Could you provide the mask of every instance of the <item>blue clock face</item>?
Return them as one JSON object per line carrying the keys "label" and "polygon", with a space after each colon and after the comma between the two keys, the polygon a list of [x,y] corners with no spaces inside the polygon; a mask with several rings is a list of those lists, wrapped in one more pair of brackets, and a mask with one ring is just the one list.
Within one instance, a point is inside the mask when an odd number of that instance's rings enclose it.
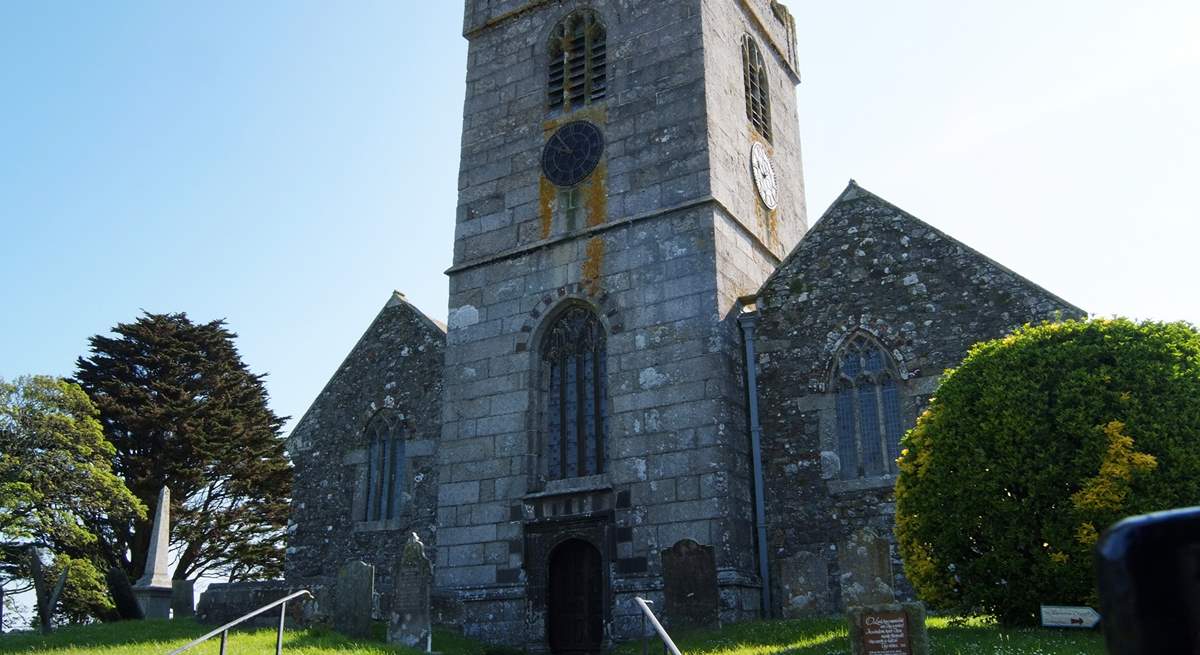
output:
{"label": "blue clock face", "polygon": [[597,126],[587,121],[576,121],[564,125],[551,136],[544,147],[542,158],[543,173],[550,182],[561,187],[568,187],[576,185],[588,177],[596,169],[604,150],[604,137]]}

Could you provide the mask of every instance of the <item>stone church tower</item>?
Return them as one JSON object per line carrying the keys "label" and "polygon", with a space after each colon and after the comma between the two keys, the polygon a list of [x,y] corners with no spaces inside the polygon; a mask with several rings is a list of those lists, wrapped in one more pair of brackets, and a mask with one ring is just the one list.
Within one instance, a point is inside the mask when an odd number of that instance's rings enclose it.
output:
{"label": "stone church tower", "polygon": [[806,230],[796,106],[794,26],[785,8],[768,0],[679,0],[670,2],[467,0],[464,32],[470,43],[449,319],[439,466],[437,587],[460,598],[466,629],[499,640],[583,651],[634,633],[640,619],[633,597],[658,598],[663,587],[662,552],[685,540],[712,549],[719,586],[719,614],[727,622],[759,614],[745,389],[741,386],[742,344],[736,321],[740,297],[754,293]]}

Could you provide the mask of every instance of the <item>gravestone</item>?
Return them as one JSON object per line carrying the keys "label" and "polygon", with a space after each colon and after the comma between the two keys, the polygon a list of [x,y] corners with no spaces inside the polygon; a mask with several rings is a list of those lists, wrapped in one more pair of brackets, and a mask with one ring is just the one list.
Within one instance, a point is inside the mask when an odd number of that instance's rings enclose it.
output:
{"label": "gravestone", "polygon": [[431,625],[430,594],[432,578],[432,566],[425,553],[424,546],[417,535],[412,533],[394,570],[392,608],[388,631],[388,642],[401,644],[411,648],[422,648],[431,653]]}
{"label": "gravestone", "polygon": [[351,637],[360,638],[370,638],[372,614],[374,599],[374,567],[361,561],[353,561],[343,566],[338,573],[335,590],[333,616],[334,629],[338,632]]}
{"label": "gravestone", "polygon": [[889,541],[870,528],[865,528],[856,532],[839,545],[837,552],[843,605],[849,607],[895,602],[892,567]]}
{"label": "gravestone", "polygon": [[106,574],[106,582],[111,595],[119,617],[123,620],[140,620],[144,618],[144,614],[135,594],[128,576],[121,567],[111,567]]}
{"label": "gravestone", "polygon": [[718,625],[718,590],[714,549],[710,546],[703,546],[689,539],[684,539],[662,552],[663,574],[666,618],[671,628],[686,627],[701,627]]}
{"label": "gravestone", "polygon": [[173,580],[171,602],[172,618],[189,618],[193,617],[195,613],[194,600],[194,581],[188,580]]}
{"label": "gravestone", "polygon": [[135,594],[146,618],[157,619],[170,619],[172,583],[168,567],[169,535],[170,525],[170,491],[165,485],[160,492],[149,544],[143,575],[134,586]]}
{"label": "gravestone", "polygon": [[921,603],[890,603],[852,608],[848,611],[849,629],[852,655],[929,655],[929,642],[925,624],[925,610]]}

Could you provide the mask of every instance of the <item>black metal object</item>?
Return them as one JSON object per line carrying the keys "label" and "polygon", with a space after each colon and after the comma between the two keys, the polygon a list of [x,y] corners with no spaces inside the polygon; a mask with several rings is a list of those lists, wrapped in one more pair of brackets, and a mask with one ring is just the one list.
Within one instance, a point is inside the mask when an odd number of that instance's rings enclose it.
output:
{"label": "black metal object", "polygon": [[1116,524],[1104,533],[1095,551],[1101,605],[1102,625],[1110,655],[1163,655],[1200,653],[1200,506],[1132,517]]}

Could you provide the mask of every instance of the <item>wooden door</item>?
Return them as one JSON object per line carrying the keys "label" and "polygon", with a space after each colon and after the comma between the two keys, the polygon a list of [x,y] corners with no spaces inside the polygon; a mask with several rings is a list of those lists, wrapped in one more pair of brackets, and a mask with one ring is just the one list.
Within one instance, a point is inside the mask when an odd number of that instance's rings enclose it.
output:
{"label": "wooden door", "polygon": [[549,586],[547,616],[548,638],[552,653],[599,653],[603,639],[603,585],[601,557],[597,549],[589,543],[579,540],[569,540],[555,548],[550,559],[548,575]]}

